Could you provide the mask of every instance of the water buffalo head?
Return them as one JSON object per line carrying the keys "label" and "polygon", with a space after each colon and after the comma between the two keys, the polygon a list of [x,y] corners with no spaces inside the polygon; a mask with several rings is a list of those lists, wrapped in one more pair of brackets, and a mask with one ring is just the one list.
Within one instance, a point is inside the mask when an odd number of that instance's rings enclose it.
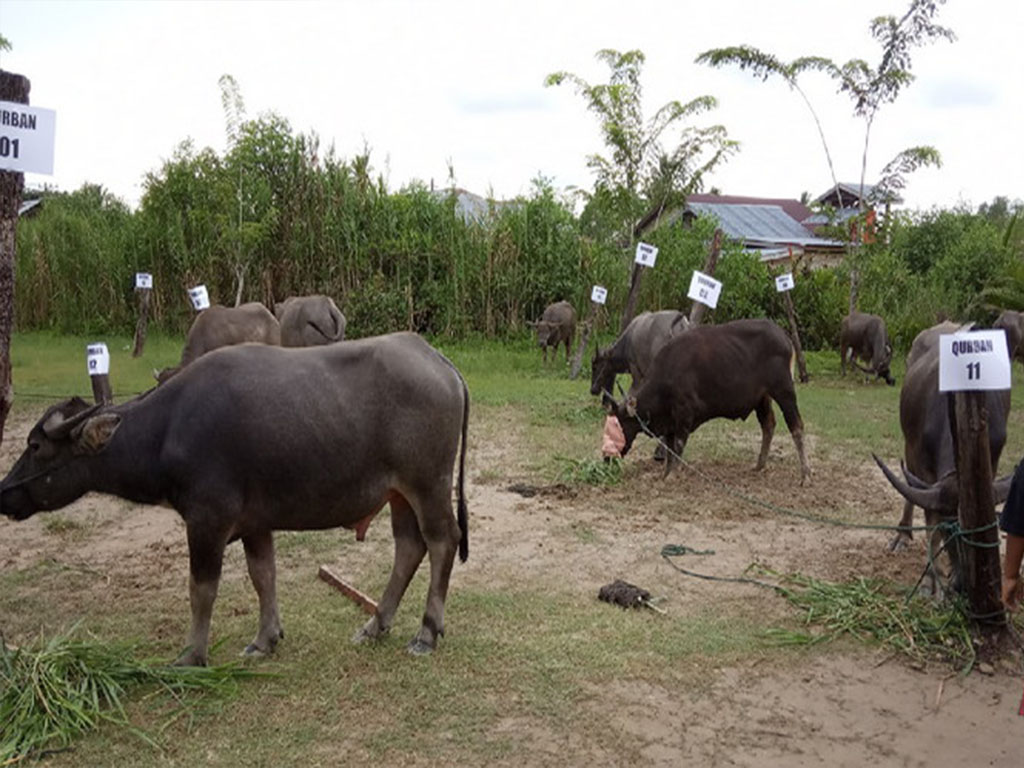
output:
{"label": "water buffalo head", "polygon": [[[958,515],[959,497],[958,475],[955,470],[948,473],[932,484],[915,476],[901,463],[901,469],[905,478],[898,477],[877,455],[871,454],[891,485],[908,501],[930,513],[934,513],[943,518],[954,518]],[[1012,475],[993,480],[992,488],[993,503],[997,505],[1005,501],[1008,494]]]}
{"label": "water buffalo head", "polygon": [[615,373],[612,369],[610,350],[602,350],[596,347],[591,364],[591,380],[590,395],[602,395],[602,404],[606,406],[614,403],[612,392],[615,377]]}
{"label": "water buffalo head", "polygon": [[532,324],[536,330],[538,347],[543,348],[549,346],[555,346],[554,340],[557,336],[559,324],[545,321],[538,321]]}
{"label": "water buffalo head", "polygon": [[644,431],[645,419],[638,413],[636,396],[627,395],[620,404],[612,400],[611,412],[617,417],[625,438],[625,443],[620,454],[623,458],[628,454],[637,435]]}
{"label": "water buffalo head", "polygon": [[120,424],[120,418],[117,414],[100,412],[100,405],[91,406],[77,397],[50,407],[29,433],[26,449],[0,484],[0,513],[15,520],[24,520],[37,512],[58,509],[76,500],[88,490],[86,457],[97,454],[104,449]]}

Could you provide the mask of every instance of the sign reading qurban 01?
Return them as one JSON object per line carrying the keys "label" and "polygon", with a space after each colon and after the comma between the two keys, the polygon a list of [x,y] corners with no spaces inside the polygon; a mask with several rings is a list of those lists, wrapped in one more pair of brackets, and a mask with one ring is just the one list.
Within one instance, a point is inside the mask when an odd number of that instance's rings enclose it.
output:
{"label": "sign reading qurban 01", "polygon": [[604,286],[594,285],[592,289],[591,301],[602,305],[606,303],[607,295],[607,290]]}
{"label": "sign reading qurban 01", "polygon": [[944,335],[940,335],[939,380],[939,392],[970,390],[1001,390],[1011,388],[1011,372],[1005,333],[1001,330],[984,330]]}
{"label": "sign reading qurban 01", "polygon": [[640,242],[637,246],[635,254],[635,262],[647,267],[654,267],[658,252],[658,247],[646,243]]}
{"label": "sign reading qurban 01", "polygon": [[53,174],[54,139],[56,114],[54,110],[33,107],[15,102],[0,101],[0,169],[19,172],[29,172],[49,175]]}
{"label": "sign reading qurban 01", "polygon": [[722,288],[721,282],[699,271],[694,270],[688,293],[689,298],[704,304],[713,310],[716,307]]}
{"label": "sign reading qurban 01", "polygon": [[794,279],[792,273],[784,273],[775,277],[775,280],[777,292],[785,292],[793,289],[794,285]]}
{"label": "sign reading qurban 01", "polygon": [[109,374],[110,364],[110,358],[107,346],[101,342],[87,344],[86,354],[87,360],[87,371],[90,376],[105,375]]}

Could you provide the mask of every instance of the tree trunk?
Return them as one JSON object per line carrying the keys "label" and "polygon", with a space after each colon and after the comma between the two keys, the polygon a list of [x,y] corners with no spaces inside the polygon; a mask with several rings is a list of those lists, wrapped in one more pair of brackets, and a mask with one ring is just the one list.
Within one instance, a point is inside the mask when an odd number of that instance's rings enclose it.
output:
{"label": "tree trunk", "polygon": [[593,330],[599,306],[597,303],[592,301],[587,318],[584,322],[582,334],[575,353],[570,372],[570,379],[575,380],[579,375],[582,365],[590,335]]}
{"label": "tree trunk", "polygon": [[796,357],[800,381],[806,384],[809,380],[809,376],[798,330],[798,323],[790,291],[783,292],[786,309],[791,331],[791,339],[793,344]]}
{"label": "tree trunk", "polygon": [[[721,249],[722,230],[719,227],[714,233],[710,250],[702,272],[710,277],[714,276]],[[692,325],[699,325],[706,309],[705,305],[695,300],[692,305],[689,317],[689,320]]]}
{"label": "tree trunk", "polygon": [[959,495],[959,524],[962,531],[967,531],[962,540],[960,564],[965,593],[973,623],[990,639],[1006,633],[1006,615],[1000,597],[1001,575],[999,557],[999,542],[992,491],[992,469],[990,457],[987,410],[984,391],[955,392],[955,419],[954,428]]}
{"label": "tree trunk", "polygon": [[[24,173],[0,170],[0,444],[2,444],[5,425],[13,400],[10,353],[10,343],[14,324],[15,258],[17,220],[24,187]],[[24,76],[0,70],[0,100],[25,104],[29,103],[30,81]]]}
{"label": "tree trunk", "polygon": [[635,316],[637,296],[638,296],[641,278],[644,266],[638,263],[634,262],[631,275],[630,287],[622,319],[620,333],[623,332]]}
{"label": "tree trunk", "polygon": [[139,288],[136,291],[139,296],[139,316],[136,327],[132,357],[136,358],[142,355],[147,335],[148,319],[152,290],[148,288]]}

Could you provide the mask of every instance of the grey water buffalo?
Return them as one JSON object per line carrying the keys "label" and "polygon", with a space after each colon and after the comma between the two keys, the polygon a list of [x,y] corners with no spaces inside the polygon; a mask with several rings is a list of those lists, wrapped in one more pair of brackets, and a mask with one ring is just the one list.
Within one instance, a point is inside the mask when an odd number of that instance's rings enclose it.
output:
{"label": "grey water buffalo", "polygon": [[[904,508],[899,524],[900,530],[889,544],[891,550],[903,549],[912,538],[913,508],[917,505],[924,510],[926,526],[937,526],[940,522],[956,519],[958,508],[958,486],[953,439],[946,395],[939,392],[939,340],[941,335],[969,329],[951,322],[946,322],[922,331],[915,339],[908,357],[906,373],[900,394],[900,421],[904,439],[905,479],[897,477],[879,458],[875,458],[887,479],[905,499]],[[1007,420],[1010,408],[1010,391],[990,391],[985,392],[985,406],[987,410],[990,459],[995,474],[1007,434]],[[930,567],[925,589],[938,596],[942,591],[938,575]],[[997,504],[1005,498],[1009,483],[1009,477],[994,482],[993,493]],[[933,528],[933,551],[938,551],[944,540],[944,532]],[[955,548],[950,548],[949,553],[953,561],[954,575],[958,567]]]}
{"label": "grey water buffalo", "polygon": [[281,344],[281,331],[278,321],[262,303],[252,302],[235,307],[211,306],[199,313],[190,327],[179,365],[154,373],[156,380],[161,384],[203,355],[217,348],[250,342],[274,345]]}
{"label": "grey water buffalo", "polygon": [[[762,429],[762,442],[756,469],[764,469],[775,425],[771,400],[779,404],[799,455],[802,484],[810,475],[803,443],[803,423],[798,409],[792,374],[795,350],[785,332],[774,323],[765,319],[743,319],[719,325],[693,327],[685,333],[672,337],[658,352],[644,381],[615,409],[626,439],[623,455],[628,452],[637,434],[646,431],[662,439],[680,455],[690,434],[706,421],[716,418],[744,419],[755,411]],[[664,469],[667,476],[674,462],[671,453]]]}
{"label": "grey water buffalo", "polygon": [[[851,365],[870,375],[883,379],[891,386],[895,384],[895,379],[891,376],[890,367],[893,349],[888,338],[884,321],[880,316],[866,313],[853,312],[842,319],[840,337],[841,373],[845,377],[847,356]],[[857,362],[858,358],[867,363],[868,367],[863,367]]]}
{"label": "grey water buffalo", "polygon": [[631,389],[637,387],[649,372],[656,354],[669,339],[687,330],[690,326],[685,314],[676,310],[665,310],[656,312],[644,312],[633,319],[612,345],[603,350],[596,349],[592,360],[590,394],[601,395],[604,403],[609,403],[613,397],[613,388],[616,374],[628,372],[632,378]]}
{"label": "grey water buffalo", "polygon": [[330,297],[322,295],[290,297],[275,305],[274,313],[281,326],[281,345],[287,347],[301,347],[328,344],[343,340],[345,335],[346,319],[335,303]]}
{"label": "grey water buffalo", "polygon": [[547,306],[538,322],[527,323],[535,328],[536,332],[538,345],[543,351],[543,360],[547,363],[547,351],[549,347],[554,348],[553,357],[557,354],[558,345],[564,344],[566,351],[566,361],[569,362],[571,347],[575,334],[577,318],[576,311],[568,301],[560,301]]}
{"label": "grey water buffalo", "polygon": [[[203,356],[163,385],[123,404],[91,406],[76,398],[50,407],[28,434],[27,448],[0,484],[0,513],[21,521],[37,512],[61,508],[93,490],[141,503],[171,505],[184,520],[189,550],[192,626],[180,664],[201,665],[207,663],[211,616],[227,544],[241,538],[259,605],[259,628],[246,654],[269,654],[283,636],[276,597],[273,531],[349,527],[361,541],[374,516],[388,503],[395,546],[393,570],[375,614],[354,636],[359,643],[387,633],[403,594],[426,553],[430,558],[430,577],[425,613],[408,649],[414,653],[430,652],[444,629],[444,606],[456,549],[464,562],[468,554],[468,526],[464,479],[469,403],[465,382],[451,363],[416,334],[400,333],[301,350],[251,344],[227,347]],[[453,514],[454,466],[458,461],[457,512]]]}
{"label": "grey water buffalo", "polygon": [[1020,345],[1024,337],[1024,313],[1012,310],[1005,310],[998,316],[992,328],[1003,329],[1006,335],[1008,351],[1011,361],[1016,359],[1024,363],[1024,346]]}

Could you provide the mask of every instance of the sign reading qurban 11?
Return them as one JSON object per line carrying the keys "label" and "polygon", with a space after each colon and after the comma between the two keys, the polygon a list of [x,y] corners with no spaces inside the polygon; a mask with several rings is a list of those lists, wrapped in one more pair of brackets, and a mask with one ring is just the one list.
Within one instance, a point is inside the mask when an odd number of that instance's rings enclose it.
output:
{"label": "sign reading qurban 11", "polygon": [[52,175],[53,171],[54,143],[56,114],[54,110],[33,107],[15,102],[0,101],[0,169],[18,172],[27,172]]}
{"label": "sign reading qurban 11", "polygon": [[1011,372],[1005,333],[1000,329],[940,335],[939,392],[971,390],[1001,390],[1011,388]]}

